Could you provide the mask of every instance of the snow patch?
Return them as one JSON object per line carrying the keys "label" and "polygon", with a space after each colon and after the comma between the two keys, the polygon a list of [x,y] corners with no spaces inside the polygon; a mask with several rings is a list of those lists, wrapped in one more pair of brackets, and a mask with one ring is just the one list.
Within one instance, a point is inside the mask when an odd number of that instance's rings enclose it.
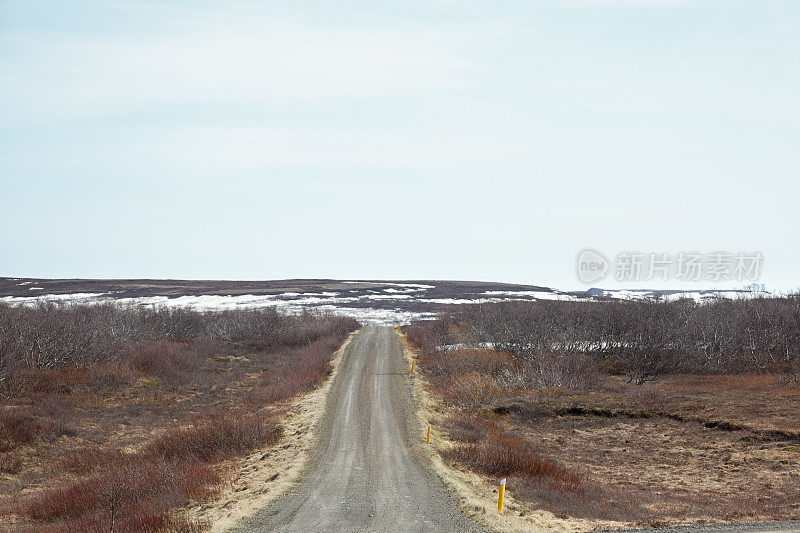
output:
{"label": "snow patch", "polygon": [[39,296],[34,296],[18,297],[12,296],[0,297],[0,301],[10,304],[34,305],[40,302],[74,302],[79,303],[90,302],[104,296],[105,293],[73,293],[69,294],[51,294]]}
{"label": "snow patch", "polygon": [[493,298],[468,299],[446,298],[421,298],[416,301],[431,303],[444,304],[451,304],[455,305],[462,304],[466,304],[487,303],[503,301],[503,299]]}
{"label": "snow patch", "polygon": [[628,300],[657,300],[674,301],[682,299],[690,299],[696,302],[700,302],[723,298],[732,299],[747,299],[759,297],[773,297],[777,295],[766,291],[722,290],[700,290],[692,291],[686,290],[666,291],[639,289],[610,289],[606,290],[600,289],[591,289],[590,294],[594,296]]}
{"label": "snow patch", "polygon": [[486,291],[482,294],[490,296],[500,296],[527,297],[533,299],[549,300],[572,301],[576,301],[581,299],[573,295],[561,293],[557,291]]}

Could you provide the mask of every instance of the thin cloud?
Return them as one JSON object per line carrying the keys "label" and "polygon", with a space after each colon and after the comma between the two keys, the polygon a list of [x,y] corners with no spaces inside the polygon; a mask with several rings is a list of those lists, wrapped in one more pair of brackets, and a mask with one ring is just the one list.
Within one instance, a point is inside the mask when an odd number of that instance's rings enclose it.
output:
{"label": "thin cloud", "polygon": [[129,112],[145,106],[180,104],[273,104],[288,101],[332,101],[356,98],[392,98],[403,95],[451,90],[464,85],[470,73],[479,67],[459,55],[438,36],[366,30],[344,31],[272,23],[239,33],[225,28],[212,33],[189,33],[146,39],[110,39],[56,34],[20,35],[4,37],[5,54],[0,63],[5,74],[0,85],[0,94],[15,112],[30,117],[65,118]]}

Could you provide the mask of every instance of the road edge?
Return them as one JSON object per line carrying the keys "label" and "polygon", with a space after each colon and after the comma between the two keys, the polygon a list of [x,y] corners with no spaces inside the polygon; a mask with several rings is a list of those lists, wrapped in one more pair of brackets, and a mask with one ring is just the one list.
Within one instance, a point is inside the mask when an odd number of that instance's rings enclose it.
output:
{"label": "road edge", "polygon": [[361,329],[359,328],[348,336],[334,354],[330,362],[332,370],[325,382],[317,388],[298,397],[287,406],[282,427],[284,437],[274,445],[257,451],[231,464],[230,468],[236,472],[233,479],[214,500],[188,509],[189,518],[203,523],[203,530],[215,533],[233,530],[239,526],[240,522],[254,515],[293,486],[307,466],[312,452],[318,441],[318,428],[323,416],[332,384],[339,371],[341,361],[352,340]]}
{"label": "road edge", "polygon": [[[492,486],[483,478],[475,473],[459,470],[446,464],[437,451],[452,448],[455,444],[444,436],[433,422],[442,411],[441,405],[425,389],[427,382],[417,371],[409,376],[415,413],[421,428],[431,424],[431,446],[425,448],[424,454],[432,469],[455,497],[461,510],[470,518],[493,531],[504,532],[533,531],[564,532],[587,532],[603,528],[610,529],[619,529],[631,526],[619,522],[566,518],[559,518],[549,511],[532,509],[513,498],[513,484],[509,486],[509,492],[505,494],[504,514],[497,513],[498,487]],[[416,353],[398,332],[401,337],[404,357],[410,368],[412,363],[416,361]]]}

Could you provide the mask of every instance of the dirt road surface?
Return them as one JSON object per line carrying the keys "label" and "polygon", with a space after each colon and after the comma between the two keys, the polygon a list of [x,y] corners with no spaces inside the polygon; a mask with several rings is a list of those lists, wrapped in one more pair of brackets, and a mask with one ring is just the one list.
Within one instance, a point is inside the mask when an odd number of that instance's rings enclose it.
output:
{"label": "dirt road surface", "polygon": [[391,327],[365,327],[353,340],[345,352],[329,396],[316,450],[298,484],[254,517],[238,526],[240,531],[297,531],[301,532],[438,531],[469,532],[483,529],[463,514],[441,480],[428,467],[417,447],[424,446],[424,429],[414,422],[407,366],[399,337]]}

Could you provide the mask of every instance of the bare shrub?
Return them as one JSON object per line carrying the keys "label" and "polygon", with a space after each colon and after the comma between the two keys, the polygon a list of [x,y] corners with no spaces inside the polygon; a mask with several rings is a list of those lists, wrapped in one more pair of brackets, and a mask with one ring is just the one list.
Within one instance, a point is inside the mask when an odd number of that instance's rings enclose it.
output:
{"label": "bare shrub", "polygon": [[[99,305],[41,305],[30,307],[0,305],[0,407],[0,472],[19,472],[24,455],[14,449],[26,444],[37,445],[60,436],[79,434],[83,442],[101,442],[121,425],[158,432],[164,425],[210,407],[218,410],[239,402],[253,384],[247,377],[270,360],[274,362],[257,387],[263,392],[259,406],[317,387],[330,374],[330,358],[346,336],[359,326],[355,320],[318,313],[287,316],[273,310],[212,312]],[[25,520],[22,526],[38,531],[199,531],[202,525],[185,520],[176,510],[215,494],[223,480],[217,463],[275,444],[282,437],[279,425],[266,414],[230,410],[198,417],[145,443],[112,436],[107,448],[92,446],[71,451],[59,460],[48,453],[41,467],[20,481],[28,489],[41,482],[54,487],[20,499],[13,512]],[[113,447],[118,442],[137,446],[138,451],[127,453]],[[62,482],[64,474],[81,477],[77,481]],[[177,397],[187,400],[179,406],[167,405]],[[10,410],[2,405],[12,402],[19,407]]]}
{"label": "bare shrub", "polygon": [[282,400],[312,390],[321,384],[331,374],[330,362],[336,350],[341,344],[345,336],[344,332],[335,335],[316,340],[305,346],[297,349],[288,354],[274,357],[274,363],[262,373],[260,387],[246,399],[251,407],[258,407],[265,404]]}
{"label": "bare shrub", "polygon": [[263,415],[230,412],[197,418],[192,426],[174,430],[153,440],[138,453],[128,454],[115,450],[91,448],[72,453],[62,459],[61,465],[72,473],[91,475],[86,478],[31,497],[20,506],[19,512],[32,520],[49,523],[53,530],[107,530],[113,521],[115,531],[166,530],[194,530],[198,526],[175,516],[171,510],[215,494],[222,479],[210,463],[247,453],[259,447],[275,444],[282,434],[276,422]]}
{"label": "bare shrub", "polygon": [[128,365],[115,362],[110,362],[90,367],[87,371],[87,383],[90,388],[98,393],[111,393],[131,383],[134,379],[134,373]]}
{"label": "bare shrub", "polygon": [[99,469],[105,469],[125,462],[129,460],[129,455],[119,450],[109,450],[97,447],[88,447],[68,452],[59,462],[60,468],[70,473],[85,476]]}
{"label": "bare shrub", "polygon": [[476,371],[471,371],[452,379],[443,387],[443,395],[448,402],[470,409],[474,409],[493,402],[502,394],[503,390],[499,383],[490,375]]}
{"label": "bare shrub", "polygon": [[522,439],[506,434],[496,426],[488,429],[488,436],[480,441],[457,445],[453,448],[441,453],[445,459],[459,464],[469,469],[488,476],[528,479],[545,479],[552,487],[562,491],[581,492],[582,478],[561,465],[537,452],[531,444]]}
{"label": "bare shrub", "polygon": [[20,458],[15,455],[11,453],[0,453],[0,473],[12,474],[16,474],[20,472],[22,468],[22,462]]}
{"label": "bare shrub", "polygon": [[63,435],[72,436],[76,435],[76,430],[73,426],[72,414],[73,412],[72,403],[67,394],[61,393],[56,393],[40,396],[38,403],[40,408],[46,416],[42,418],[42,422],[46,428],[49,438],[54,439]]}
{"label": "bare shrub", "polygon": [[527,379],[528,383],[531,388],[543,389],[557,387],[573,390],[584,390],[596,387],[599,380],[599,376],[596,362],[583,353],[556,353],[547,351],[526,354],[523,366],[523,374]]}
{"label": "bare shrub", "polygon": [[461,415],[447,418],[445,421],[444,426],[450,438],[458,442],[465,443],[477,443],[487,439],[492,432],[497,431],[496,425],[492,422],[472,416]]}
{"label": "bare shrub", "polygon": [[98,475],[42,493],[29,499],[18,508],[18,513],[40,522],[61,522],[51,525],[57,530],[108,530],[113,522],[115,531],[141,531],[143,526],[157,526],[150,531],[169,529],[175,527],[182,530],[181,521],[172,516],[169,509],[213,494],[221,480],[218,473],[210,466],[189,461],[142,461],[134,459]]}
{"label": "bare shrub", "polygon": [[10,451],[18,446],[31,443],[36,437],[47,428],[43,423],[32,416],[15,411],[4,410],[0,412],[0,452]]}
{"label": "bare shrub", "polygon": [[[800,294],[781,297],[761,297],[704,301],[621,301],[577,302],[555,301],[503,302],[460,306],[451,314],[406,328],[411,342],[430,355],[442,346],[488,346],[508,354],[515,360],[551,353],[561,358],[580,353],[603,364],[603,368],[614,373],[627,372],[630,382],[641,384],[657,379],[665,373],[771,372],[785,374],[795,379],[800,365]],[[506,366],[498,379],[509,384],[520,383],[524,369]],[[550,360],[541,373],[547,382],[553,381],[552,371],[555,361]]]}
{"label": "bare shrub", "polygon": [[630,407],[637,409],[653,411],[658,410],[665,404],[666,398],[663,392],[656,387],[650,384],[646,384],[641,387],[630,388],[625,391],[625,398]]}
{"label": "bare shrub", "polygon": [[179,379],[189,369],[196,364],[192,352],[188,350],[185,344],[167,340],[151,341],[141,343],[131,348],[127,357],[135,370],[158,378],[164,381],[173,381]]}
{"label": "bare shrub", "polygon": [[161,457],[166,460],[177,459],[213,462],[249,452],[257,448],[273,444],[279,440],[283,432],[275,421],[263,415],[237,412],[229,412],[197,418],[192,426],[175,430],[150,442],[143,450],[145,456]]}
{"label": "bare shrub", "polygon": [[295,316],[283,314],[273,309],[214,311],[204,312],[179,308],[161,308],[127,307],[111,303],[92,305],[56,304],[51,302],[30,306],[12,306],[0,302],[0,392],[8,396],[28,392],[50,392],[47,373],[29,371],[50,369],[111,367],[121,360],[129,361],[139,371],[170,381],[177,379],[197,362],[184,343],[192,341],[225,341],[244,342],[253,349],[264,351],[304,347],[326,337],[342,337],[359,327],[354,319],[309,311]]}

